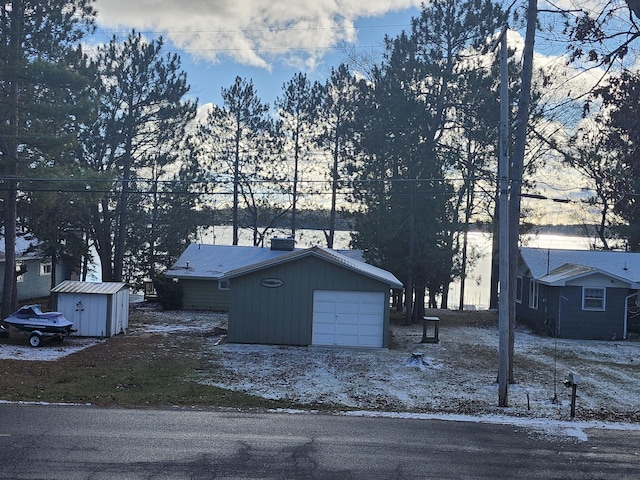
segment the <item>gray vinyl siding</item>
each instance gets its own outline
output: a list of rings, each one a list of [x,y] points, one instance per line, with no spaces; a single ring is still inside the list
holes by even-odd
[[[24,260],[24,262],[27,268],[27,272],[23,274],[23,281],[17,283],[17,293],[19,301],[43,298],[49,296],[51,288],[51,274],[40,275],[40,269],[41,259]],[[58,282],[68,278],[68,270],[61,265],[56,266],[56,278]],[[0,276],[4,278],[4,262],[0,267]],[[0,296],[2,293],[3,287],[0,281]]]
[[[582,309],[582,298],[583,286],[550,287],[545,285],[539,285],[539,306],[537,310],[529,308],[529,285],[532,279],[524,277],[523,282],[523,298],[522,303],[517,305],[517,318],[536,332],[549,335],[554,335],[557,327],[557,333],[560,338],[591,339],[597,339],[608,340],[614,338],[621,339],[625,336],[624,327],[625,297],[630,293],[627,288],[606,288],[606,311],[591,311]]]
[[[181,279],[179,281],[183,288],[184,293],[183,298],[183,308],[190,310],[228,311],[229,307],[229,290],[218,290],[218,279],[201,280]]]
[[[565,338],[596,339],[600,340],[621,339],[625,336],[624,328],[625,298],[628,294],[628,290],[619,288],[606,288],[606,311],[594,311],[582,310],[582,287],[565,287],[561,290],[568,292],[571,296],[571,303],[563,299],[560,321],[560,337]]]
[[[389,285],[315,257],[304,258],[232,278],[229,315],[228,340],[235,343],[248,343],[298,345],[311,345],[312,337],[313,292],[317,290],[372,291],[385,293],[385,306],[389,301]],[[262,280],[267,278],[276,278],[283,281],[283,286],[276,288],[269,288],[262,286]],[[383,346],[388,346],[389,311],[385,307]]]

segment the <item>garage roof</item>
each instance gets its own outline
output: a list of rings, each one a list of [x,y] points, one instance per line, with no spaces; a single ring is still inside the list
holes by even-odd
[[[330,249],[315,246],[310,248],[289,252],[285,252],[285,254],[253,264],[229,271],[224,277],[231,278],[240,276],[272,266],[282,264],[308,256],[314,256],[387,284],[393,288],[402,288],[403,284],[391,273],[382,269],[354,259]]]

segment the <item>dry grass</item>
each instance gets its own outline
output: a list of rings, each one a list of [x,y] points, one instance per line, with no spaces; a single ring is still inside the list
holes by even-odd
[[[0,400],[89,403],[106,406],[192,406],[196,407],[358,409],[480,414],[496,412],[495,391],[497,315],[492,312],[462,312],[441,310],[427,312],[440,318],[440,344],[421,344],[422,324],[407,325],[394,313],[389,351],[296,348],[225,345],[219,327],[224,325],[225,317],[208,312],[164,312],[145,304],[131,309],[128,334],[116,336],[98,344],[54,361],[0,360]],[[580,388],[579,414],[581,418],[640,421],[637,400],[637,386],[640,381],[640,343],[555,341],[520,330],[517,335],[517,353],[514,363],[517,383],[511,395],[514,415],[559,415],[559,407],[549,403],[558,384],[569,369],[576,368],[586,377]],[[422,351],[428,364],[417,368],[404,365],[416,349]],[[9,339],[0,339],[0,345],[26,345],[26,337],[13,333]],[[567,389],[560,387],[559,393],[566,406]],[[41,349],[58,348],[54,345],[44,345]]]

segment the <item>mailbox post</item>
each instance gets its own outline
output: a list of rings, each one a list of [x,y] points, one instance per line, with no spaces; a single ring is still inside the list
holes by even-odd
[[[577,386],[580,382],[580,377],[577,373],[570,372],[567,377],[567,379],[563,382],[566,387],[571,387],[572,391],[571,392],[571,412],[570,414],[571,418],[575,418],[575,410],[576,402]]]

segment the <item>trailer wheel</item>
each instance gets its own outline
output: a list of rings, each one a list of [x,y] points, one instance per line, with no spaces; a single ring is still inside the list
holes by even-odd
[[[37,333],[32,333],[29,338],[29,342],[32,347],[39,347],[41,343],[41,334]]]

